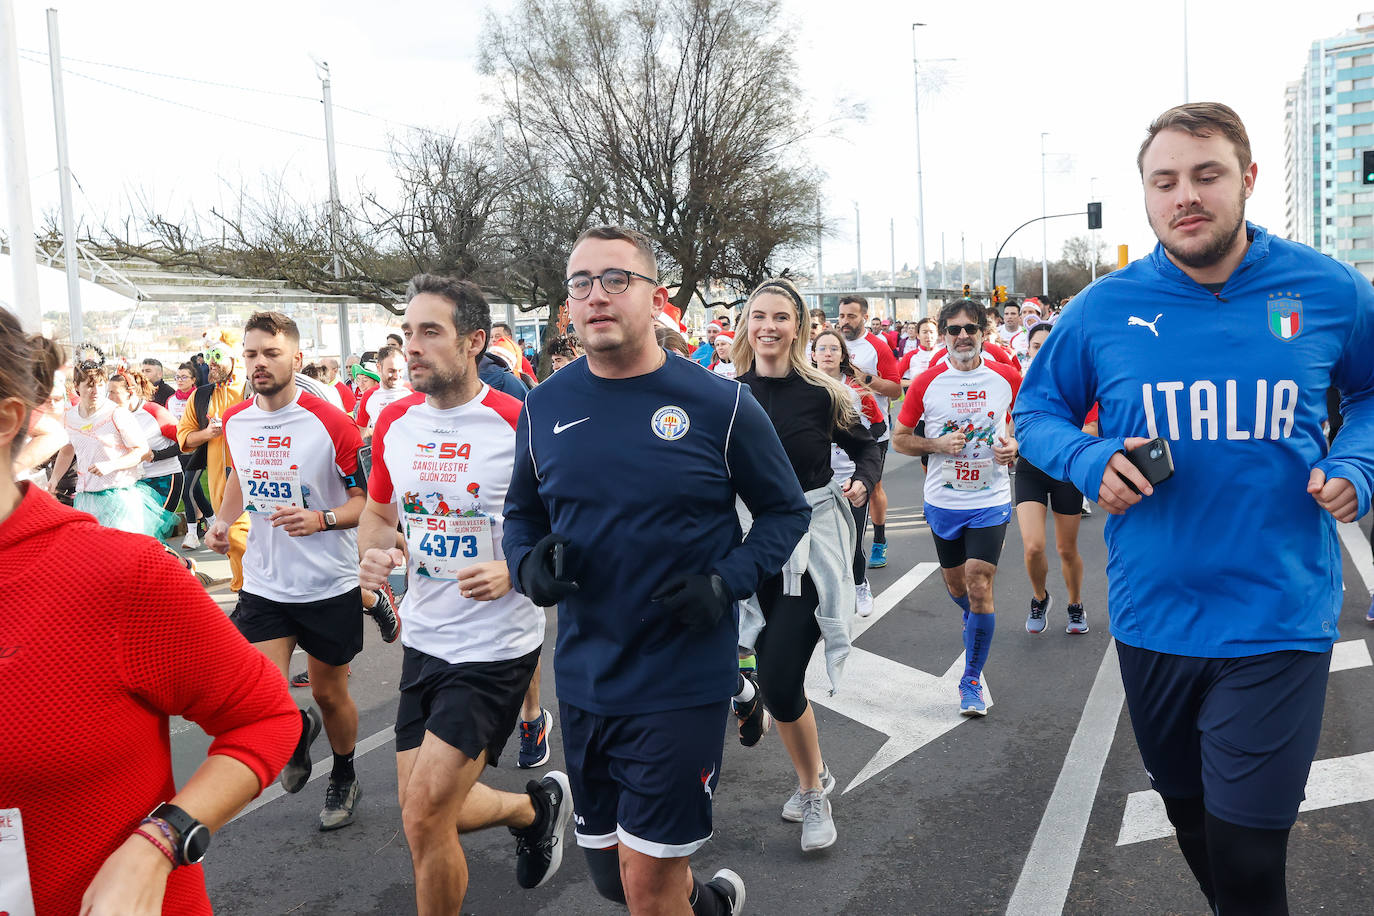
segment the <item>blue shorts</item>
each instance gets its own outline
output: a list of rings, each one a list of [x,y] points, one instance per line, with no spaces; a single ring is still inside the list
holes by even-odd
[[[1289,829],[1294,824],[1316,750],[1321,726],[1331,654],[1292,650],[1238,658],[1214,659],[1164,654],[1116,642],[1117,652],[1132,723],[1140,753],[1154,790],[1169,798],[1201,798],[1213,816],[1241,826],[1265,829]]]
[[[949,509],[933,505],[927,502],[924,507],[925,518],[933,534],[944,540],[959,540],[965,528],[989,528],[1007,524],[1011,515],[1011,502],[994,507],[974,509]]]
[[[718,785],[729,704],[723,701],[699,707],[621,716],[600,716],[560,701],[560,721],[565,759],[575,807],[574,820],[577,844],[585,848],[606,849],[621,844],[656,859],[690,856],[712,836],[712,797]]]

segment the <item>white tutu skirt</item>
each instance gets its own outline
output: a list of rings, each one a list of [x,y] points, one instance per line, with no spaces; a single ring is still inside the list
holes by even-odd
[[[92,514],[101,525],[119,530],[148,535],[159,539],[170,533],[175,527],[177,516],[165,510],[155,494],[147,488],[134,485],[94,491],[77,492],[73,499],[74,509]]]

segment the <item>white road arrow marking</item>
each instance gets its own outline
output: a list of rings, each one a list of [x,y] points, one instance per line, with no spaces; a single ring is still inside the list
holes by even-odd
[[[1300,812],[1374,800],[1374,751],[1350,756],[1314,761],[1306,787],[1306,798],[1299,808]],[[1128,797],[1116,846],[1120,846],[1173,836],[1174,830],[1168,819],[1160,796],[1152,790],[1131,793]]]
[[[968,719],[958,712],[957,690],[964,666],[963,652],[941,676],[933,675],[854,646],[846,662],[840,691],[832,697],[822,650],[818,647],[807,670],[806,694],[814,701],[889,737],[844,790],[845,794]],[[935,562],[919,563],[875,598],[873,614],[867,618],[856,618],[851,635],[855,641],[940,567]],[[984,694],[989,706],[994,702],[984,677]],[[958,612],[951,605],[951,626]]]

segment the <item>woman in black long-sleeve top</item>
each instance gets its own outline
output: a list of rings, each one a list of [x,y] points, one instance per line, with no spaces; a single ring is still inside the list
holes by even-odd
[[[772,420],[799,481],[814,509],[810,533],[785,569],[767,580],[756,595],[765,624],[754,643],[761,691],[797,773],[799,787],[783,808],[784,819],[802,822],[802,850],[807,851],[831,846],[837,837],[827,795],[836,783],[823,763],[814,715],[804,693],[804,673],[817,642],[824,639],[827,665],[833,684],[848,651],[850,623],[854,612],[854,591],[849,567],[854,548],[854,528],[848,505],[864,505],[880,474],[880,449],[860,420],[847,390],[811,365],[806,355],[808,318],[801,296],[789,281],[775,278],[760,285],[750,296],[732,354],[741,383],[746,384]],[[856,464],[856,472],[842,487],[834,481],[830,460],[832,441],[845,450]]]

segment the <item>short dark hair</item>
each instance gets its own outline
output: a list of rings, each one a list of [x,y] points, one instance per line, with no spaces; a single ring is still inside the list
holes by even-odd
[[[194,381],[196,368],[193,362],[190,361],[186,361],[177,366],[177,372],[184,370],[191,373]]]
[[[163,364],[156,358],[149,357],[142,360],[142,366],[155,366],[159,371],[163,370]]]
[[[1162,131],[1171,129],[1183,131],[1197,138],[1208,138],[1218,131],[1230,141],[1235,149],[1242,172],[1248,169],[1252,161],[1251,147],[1247,132],[1238,114],[1228,106],[1215,102],[1200,102],[1175,106],[1156,117],[1147,128],[1147,136],[1140,146],[1137,158],[1138,169],[1143,177],[1143,158],[1156,135]]]
[[[869,305],[868,301],[865,297],[856,295],[847,295],[840,298],[839,305],[852,304],[857,304],[863,314],[867,315],[869,311]]]
[[[814,308],[809,311],[810,317],[820,319],[824,322],[828,317],[823,308]]]
[[[406,291],[406,303],[410,302],[418,295],[424,293],[440,296],[452,305],[452,322],[457,333],[461,335],[482,331],[485,337],[483,353],[491,337],[491,318],[490,307],[480,288],[474,282],[434,274],[422,273],[411,278]]]
[[[274,335],[283,335],[299,348],[300,336],[299,329],[295,321],[281,312],[273,311],[259,311],[250,316],[244,327],[244,333],[254,330],[262,331]]]
[[[615,225],[602,225],[588,228],[581,233],[574,242],[573,249],[587,239],[627,241],[634,245],[650,267],[656,280],[658,272],[657,258],[651,238],[644,233],[631,228]]]
[[[969,298],[960,298],[947,303],[940,309],[937,326],[939,334],[944,335],[947,331],[949,322],[956,314],[965,313],[971,315],[980,328],[987,328],[987,309],[980,301]]]
[[[1004,314],[1006,309],[1015,308],[1020,312],[1020,303],[1013,300],[1009,300],[1002,305]]]
[[[1042,332],[1047,334],[1053,329],[1053,324],[1046,321],[1039,321],[1027,333],[1027,343],[1032,342],[1036,334]]]
[[[387,334],[385,339],[389,341],[394,340],[398,341],[398,345],[404,345],[404,339],[402,335],[396,332],[392,332]]]
[[[501,321],[492,322],[491,327],[493,333],[498,329],[503,329],[508,337],[513,337],[514,332],[512,327],[507,322]]]
[[[377,351],[377,363],[394,356],[399,357],[403,357],[403,353],[402,348],[389,344],[384,346]]]
[[[916,322],[916,328],[918,333],[923,325],[928,323],[936,327],[938,334],[938,323],[934,318],[928,317],[923,317]]]

